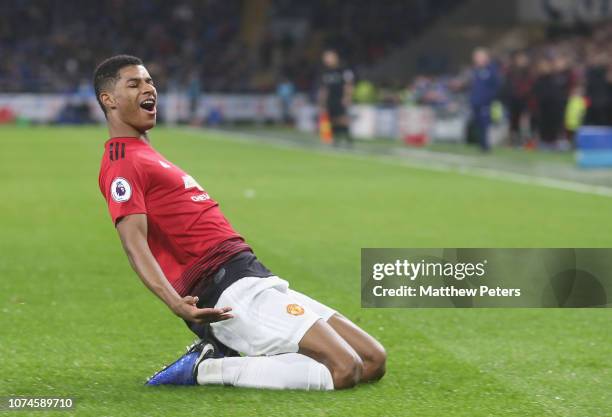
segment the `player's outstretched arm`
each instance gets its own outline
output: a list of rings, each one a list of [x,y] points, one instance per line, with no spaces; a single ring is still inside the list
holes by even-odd
[[[196,306],[199,298],[190,296],[181,297],[169,283],[151,251],[147,241],[147,218],[145,214],[133,214],[124,217],[117,223],[117,229],[124,249],[132,267],[147,287],[155,294],[178,316],[188,321],[197,323],[222,321],[232,318],[230,307],[216,308],[205,308],[201,309]]]

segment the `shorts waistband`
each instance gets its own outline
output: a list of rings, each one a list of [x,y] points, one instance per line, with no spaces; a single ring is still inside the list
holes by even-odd
[[[246,251],[239,253],[226,262],[210,277],[202,277],[192,289],[189,295],[198,296],[199,300],[198,305],[199,308],[210,308],[214,307],[223,291],[240,279],[246,277],[254,277],[265,278],[275,275],[263,265],[252,252]]]

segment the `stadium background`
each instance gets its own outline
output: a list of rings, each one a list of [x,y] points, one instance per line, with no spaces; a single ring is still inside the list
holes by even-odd
[[[4,197],[0,205],[0,365],[0,395],[74,396],[77,406],[72,415],[111,416],[227,415],[612,416],[610,314],[604,310],[360,310],[359,255],[361,247],[611,247],[612,174],[608,169],[588,170],[577,167],[575,131],[591,118],[612,113],[609,40],[611,1],[394,1],[381,2],[325,0],[306,2],[274,0],[226,1],[104,1],[89,2],[41,0],[0,3],[0,182]],[[160,91],[160,125],[150,134],[156,147],[199,180],[270,268],[290,281],[293,286],[339,309],[381,340],[389,352],[389,372],[381,383],[339,393],[266,392],[218,387],[195,389],[147,389],[140,384],[160,365],[173,359],[192,336],[139,282],[130,269],[97,188],[98,167],[106,132],[90,86],[93,68],[102,59],[117,52],[142,56]],[[351,131],[358,140],[352,149],[336,150],[318,138],[316,98],[321,51],[335,47],[356,75]],[[494,149],[487,155],[470,145],[469,79],[472,50],[479,45],[489,48],[502,81],[490,136]],[[518,72],[529,92],[519,131],[513,136],[508,125],[515,52],[525,52],[529,64]],[[553,140],[541,139],[542,101],[551,97],[551,80],[562,83],[553,99],[560,124]],[[283,114],[283,100],[290,100],[289,115]]]

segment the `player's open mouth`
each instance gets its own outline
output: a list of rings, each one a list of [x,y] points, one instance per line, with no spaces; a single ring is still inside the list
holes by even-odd
[[[156,101],[154,98],[149,98],[144,100],[140,103],[140,107],[146,111],[150,113],[155,113],[155,109]]]

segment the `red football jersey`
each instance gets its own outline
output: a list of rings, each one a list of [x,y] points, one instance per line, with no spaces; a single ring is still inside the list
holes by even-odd
[[[148,245],[166,277],[179,294],[185,296],[200,276],[216,272],[216,268],[236,254],[251,249],[232,227],[220,210],[217,202],[189,175],[167,160],[143,139],[133,138],[112,138],[106,142],[99,175],[100,189],[108,204],[111,217],[115,225],[121,218],[131,214],[146,214],[148,222]]]

